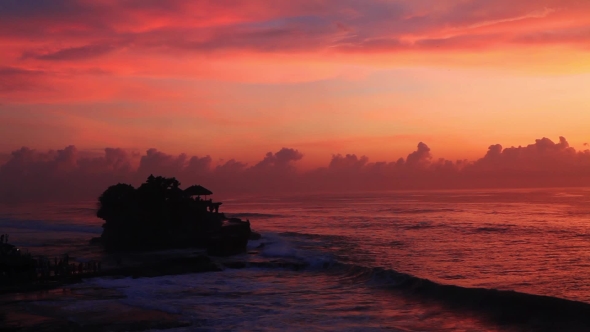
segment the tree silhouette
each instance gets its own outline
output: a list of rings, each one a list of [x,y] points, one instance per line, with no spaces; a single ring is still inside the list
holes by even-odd
[[[124,214],[128,214],[130,208],[131,210],[136,199],[136,191],[133,186],[126,184],[119,183],[119,184],[111,186],[99,197],[99,208],[97,212],[97,217],[106,220],[118,215]]]

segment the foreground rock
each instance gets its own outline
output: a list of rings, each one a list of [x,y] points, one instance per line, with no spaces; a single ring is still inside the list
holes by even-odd
[[[162,330],[195,326],[192,322],[186,320],[180,315],[149,308],[143,308],[111,300],[124,299],[125,295],[116,290],[82,286],[39,293],[22,294],[16,297],[8,295],[0,296],[0,331],[26,331],[37,332],[60,331],[143,331]],[[94,305],[88,306],[75,307],[70,304],[81,301],[91,301]]]
[[[30,254],[21,252],[18,248],[8,242],[8,235],[3,233],[0,237],[0,286],[21,283],[31,282],[37,280],[37,269],[39,265],[39,261],[33,258]]]
[[[135,278],[146,277],[155,277],[159,276],[221,271],[223,269],[206,255],[198,254],[196,255],[166,255],[162,256],[152,255],[147,255],[140,257],[126,258],[124,263],[108,267],[99,271],[89,271],[78,274],[51,276],[42,279],[26,280],[17,280],[10,282],[0,284],[0,294],[17,293],[22,293],[54,289],[63,287],[69,284],[79,283],[84,279],[98,277],[131,277]]]

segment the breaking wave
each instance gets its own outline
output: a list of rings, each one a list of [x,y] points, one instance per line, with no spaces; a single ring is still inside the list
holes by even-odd
[[[383,209],[378,211],[381,212],[389,212],[399,214],[418,214],[439,213],[443,213],[462,212],[462,210],[456,209],[447,208],[433,209],[422,209],[416,208],[416,209],[394,208],[389,208],[387,209]]]
[[[326,271],[332,273],[338,272],[343,280],[365,284],[371,287],[378,287],[399,292],[405,295],[438,302],[449,308],[482,312],[487,315],[506,323],[521,323],[541,322],[546,325],[547,321],[555,323],[580,324],[587,325],[590,321],[590,304],[555,297],[536,295],[513,291],[482,288],[472,288],[438,283],[434,281],[389,269],[346,264],[335,264]]]
[[[590,322],[590,304],[556,297],[537,295],[507,290],[480,288],[473,288],[441,283],[391,269],[342,262],[330,255],[299,249],[290,241],[279,235],[270,235],[269,240],[261,251],[261,256],[271,259],[267,262],[251,263],[250,267],[267,268],[289,268],[297,270],[326,273],[345,283],[359,284],[367,287],[378,288],[400,295],[438,304],[450,309],[476,312],[501,323],[533,325],[545,328],[564,328],[576,330],[576,326],[588,326]]]
[[[226,216],[232,218],[238,218],[242,219],[253,218],[262,219],[277,218],[284,217],[283,215],[277,214],[254,213],[241,213],[237,212],[239,213],[225,213]]]
[[[490,233],[498,232],[499,233],[504,233],[511,230],[510,229],[509,227],[496,227],[490,226],[488,227],[481,227],[477,228],[474,230],[475,232]]]

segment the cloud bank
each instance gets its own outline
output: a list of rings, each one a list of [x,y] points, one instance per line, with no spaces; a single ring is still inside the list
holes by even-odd
[[[277,152],[268,152],[259,163],[249,165],[233,159],[214,165],[210,156],[171,155],[151,148],[142,156],[116,148],[107,148],[101,156],[92,156],[77,150],[75,146],[69,146],[61,150],[42,152],[25,147],[12,152],[0,169],[0,202],[94,199],[110,185],[122,182],[137,185],[145,180],[150,174],[177,177],[184,185],[201,184],[224,196],[247,194],[259,194],[374,190],[443,189],[590,186],[590,150],[577,150],[570,146],[564,137],[560,137],[558,143],[543,137],[531,145],[505,148],[498,144],[491,145],[484,156],[474,161],[461,160],[455,161],[433,158],[430,148],[424,143],[420,142],[415,150],[403,158],[390,162],[371,162],[368,157],[352,154],[334,155],[327,166],[304,172],[297,171],[296,165],[305,155],[296,149],[283,148]]]

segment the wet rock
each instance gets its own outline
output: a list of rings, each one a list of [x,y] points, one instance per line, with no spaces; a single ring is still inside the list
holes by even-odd
[[[248,240],[252,234],[249,221],[245,222],[238,219],[232,218],[209,236],[207,247],[207,254],[214,256],[229,256],[241,253],[246,252]]]
[[[48,302],[42,301],[34,303],[22,302],[17,305],[1,304],[0,309],[3,318],[0,322],[0,330],[5,331],[41,332],[58,331],[87,331],[91,332],[114,331],[138,331],[161,330],[193,326],[192,323],[184,319],[179,315],[164,312],[157,310],[141,308],[113,302],[102,302],[96,307],[85,307],[73,310],[67,307],[68,301]],[[100,296],[95,300],[103,300]]]

